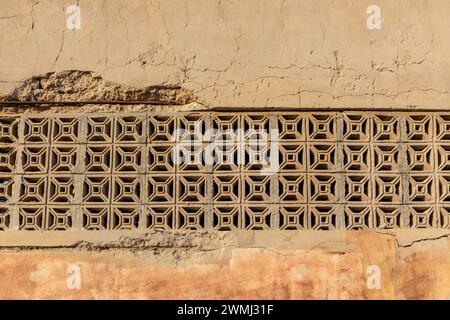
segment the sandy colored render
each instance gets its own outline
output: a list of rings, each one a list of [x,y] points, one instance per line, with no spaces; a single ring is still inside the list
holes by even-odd
[[[332,107],[363,108],[423,107],[427,108],[448,107],[449,65],[448,61],[450,20],[446,17],[450,4],[444,0],[429,1],[419,0],[380,1],[276,0],[192,0],[151,1],[143,0],[121,1],[73,1],[81,7],[81,30],[67,30],[65,9],[71,2],[59,0],[3,0],[0,4],[0,45],[0,94],[6,95],[25,79],[52,71],[73,70],[93,71],[114,82],[137,87],[152,85],[176,85],[192,91],[206,106],[243,107],[307,107],[328,108]],[[381,10],[382,29],[367,30],[367,6],[377,4]]]
[[[235,108],[246,111],[315,109],[319,113],[331,109],[380,112],[420,110],[422,115],[433,108],[433,117],[448,110],[450,32],[449,3],[443,0],[375,1],[381,9],[382,29],[367,30],[367,8],[373,1],[270,0],[191,0],[72,1],[81,7],[81,30],[67,30],[65,9],[71,2],[59,0],[1,0],[0,5],[0,97],[1,116],[59,113],[86,115],[96,112],[111,112],[121,115],[130,112],[220,111]],[[159,231],[142,229],[131,231],[27,231],[9,230],[0,232],[0,298],[151,299],[432,299],[448,299],[450,295],[450,230],[441,227],[410,227],[387,230],[313,230]],[[81,288],[73,288],[67,283],[74,266],[81,271]],[[371,286],[374,265],[380,270],[380,288]],[[436,150],[442,144],[433,140]]]

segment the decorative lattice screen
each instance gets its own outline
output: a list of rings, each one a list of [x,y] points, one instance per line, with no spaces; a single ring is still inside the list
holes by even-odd
[[[70,229],[109,230],[142,228],[231,230],[236,229],[290,229],[368,229],[450,227],[450,114],[434,113],[307,112],[257,113],[201,113],[33,114],[0,117],[0,226],[2,230],[66,230]]]

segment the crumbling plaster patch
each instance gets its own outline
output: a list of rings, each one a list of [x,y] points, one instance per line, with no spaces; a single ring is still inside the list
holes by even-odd
[[[104,103],[125,102],[129,103],[142,102],[152,103],[158,105],[184,105],[195,101],[195,97],[189,92],[178,86],[152,86],[139,89],[116,84],[104,80],[100,75],[87,71],[66,70],[66,71],[48,73],[41,75],[32,77],[23,81],[7,95],[1,98],[0,101],[9,102],[42,102],[55,103],[73,102],[82,103]]]

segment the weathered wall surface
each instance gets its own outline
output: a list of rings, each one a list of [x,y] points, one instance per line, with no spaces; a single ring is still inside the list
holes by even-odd
[[[179,233],[172,235],[153,233],[125,237],[103,236],[103,243],[98,236],[86,236],[86,241],[80,242],[72,241],[66,235],[65,240],[45,234],[32,238],[40,247],[34,250],[26,249],[18,252],[11,249],[0,252],[1,284],[0,299],[24,298],[129,299],[392,299],[448,299],[450,293],[448,267],[450,263],[449,241],[444,233],[423,232],[395,236],[371,232],[283,232],[258,231],[234,233],[203,233],[199,234]],[[81,289],[72,289],[66,285],[70,276],[69,267],[74,265],[79,266],[81,274]],[[367,272],[370,265],[380,266],[381,284],[380,289],[369,289],[371,272]],[[0,237],[0,242],[3,246],[6,242],[4,237]],[[56,242],[66,247],[54,248]],[[26,241],[18,236],[16,242]]]
[[[93,71],[106,80],[129,87],[164,86],[168,91],[156,91],[165,101],[196,102],[207,107],[272,108],[439,108],[448,108],[449,66],[448,62],[450,22],[448,15],[450,4],[445,0],[427,1],[375,1],[381,9],[382,27],[379,31],[366,28],[367,8],[374,1],[207,0],[133,1],[77,1],[81,9],[82,25],[80,30],[67,31],[65,8],[71,3],[60,0],[0,0],[0,96],[25,100],[34,97],[57,100],[61,96],[48,94],[48,88],[58,93],[58,83],[68,89],[71,80],[28,80],[34,76],[55,71],[72,70]],[[261,231],[236,233],[166,234],[131,235],[120,239],[109,233],[86,233],[84,242],[63,232],[18,234],[11,232],[0,233],[0,298],[201,298],[360,299],[387,298],[410,299],[447,299],[450,295],[450,257],[448,232],[433,230],[410,230],[406,233],[385,234],[364,231],[284,232]],[[71,92],[64,92],[69,99],[124,98],[146,99],[154,94],[135,95],[133,90],[120,94],[104,95],[108,88],[99,88],[89,82],[90,87],[85,94],[71,96]],[[67,268],[72,265],[79,266],[81,271],[81,289],[69,289]],[[369,289],[367,285],[370,265],[380,266],[381,289]],[[109,106],[84,107],[78,111],[108,110]],[[174,108],[192,109],[193,105]]]
[[[21,81],[37,74],[68,69],[96,71],[107,80],[138,87],[163,84],[180,85],[194,92],[199,101],[209,106],[268,107],[375,107],[380,108],[403,107],[448,107],[449,65],[448,61],[450,21],[447,14],[450,4],[444,0],[358,1],[276,0],[224,1],[220,0],[122,1],[72,1],[79,3],[81,10],[81,30],[67,30],[65,9],[71,1],[1,0],[0,5],[0,94],[6,94]],[[367,30],[367,6],[375,4],[381,8],[382,29],[378,30]]]

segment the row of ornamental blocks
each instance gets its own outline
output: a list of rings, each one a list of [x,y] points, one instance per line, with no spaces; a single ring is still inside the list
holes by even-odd
[[[187,203],[202,204],[227,203],[262,203],[319,204],[323,203],[344,204],[412,204],[437,203],[450,204],[450,176],[442,176],[414,175],[367,176],[363,175],[316,175],[279,173],[278,175],[247,174],[197,175],[130,175],[124,176],[94,175],[18,176],[12,177],[4,176],[0,177],[0,203],[9,205],[16,204],[20,205],[33,204],[39,205],[50,204],[67,204],[74,205],[93,204],[136,205],[160,203],[165,204]]]
[[[386,229],[415,228],[450,228],[450,205],[437,206],[433,205],[411,206],[382,205],[378,206],[338,205],[334,204],[316,205],[305,204],[277,205],[250,204],[246,205],[233,204],[199,205],[183,205],[109,206],[102,205],[80,206],[0,206],[0,230],[50,231],[73,230],[131,230],[135,229],[184,230],[204,230],[213,229],[221,231],[227,231],[240,229],[255,230],[268,230],[272,229],[291,230],[336,230],[340,229],[355,230]]]
[[[46,146],[0,146],[0,173],[26,175],[59,174],[133,174],[188,173],[259,172],[263,171],[273,173],[281,172],[336,173],[344,172],[414,174],[435,172],[450,173],[450,144],[377,144],[299,143],[278,143],[268,142],[260,145],[249,145],[239,144],[228,146],[186,144],[174,145],[102,145],[62,146],[58,145]]]
[[[63,114],[8,116],[0,116],[0,144],[59,144],[162,143],[186,141],[209,142],[216,140],[228,140],[251,141],[262,137],[272,140],[271,132],[276,132],[275,138],[280,141],[311,141],[388,142],[392,143],[415,142],[450,141],[450,114],[436,113],[402,113],[324,112],[308,113],[304,112],[264,113],[221,113],[203,112],[195,113],[187,113],[165,114],[141,113],[121,115],[104,113],[96,114]]]
[[[90,230],[144,228],[187,229],[215,228],[220,230],[243,229],[345,229],[449,227],[450,207],[450,114],[328,112],[238,113],[190,112],[171,114],[136,113],[116,114],[29,114],[0,117],[0,229],[45,230],[86,229]]]

